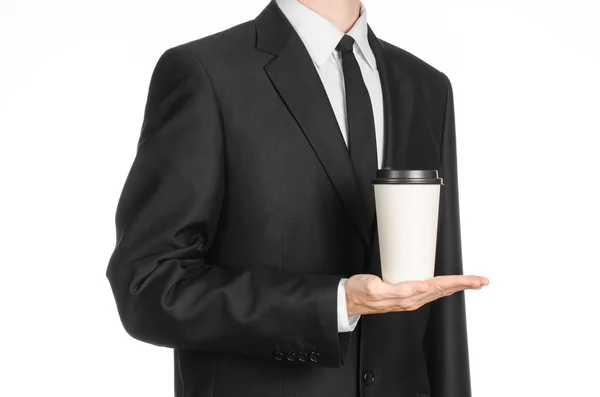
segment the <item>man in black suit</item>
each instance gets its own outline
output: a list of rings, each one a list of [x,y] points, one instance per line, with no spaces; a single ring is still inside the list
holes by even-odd
[[[462,275],[453,97],[447,76],[413,55],[378,38],[366,24],[364,6],[358,1],[272,0],[255,19],[210,36],[169,48],[161,55],[152,74],[137,153],[122,192],[116,212],[117,244],[106,269],[124,328],[135,339],[174,349],[175,396],[294,396],[469,397],[470,393],[464,290],[481,288],[488,279]],[[400,169],[437,169],[444,181],[440,203],[435,279],[388,285],[381,280],[376,218],[370,182],[379,166]]]

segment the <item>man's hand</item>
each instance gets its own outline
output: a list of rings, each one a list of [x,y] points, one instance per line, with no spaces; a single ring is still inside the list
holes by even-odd
[[[456,292],[468,289],[479,289],[490,283],[486,277],[458,275],[439,276],[423,281],[409,281],[396,284],[389,284],[384,282],[377,276],[369,274],[358,274],[349,278],[345,286],[348,315],[365,314],[372,314],[402,311],[413,311],[430,302],[442,297],[449,296]]]

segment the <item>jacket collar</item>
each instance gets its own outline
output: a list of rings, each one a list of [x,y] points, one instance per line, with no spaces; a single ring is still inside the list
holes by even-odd
[[[345,33],[337,28],[334,24],[313,10],[296,0],[276,0],[277,4],[283,13],[300,37],[307,49],[313,61],[318,68],[322,67],[334,52],[337,45]],[[376,70],[376,61],[368,40],[367,10],[361,2],[361,9],[359,17],[347,34],[351,36],[355,39],[355,51],[358,56],[363,56],[373,71]]]

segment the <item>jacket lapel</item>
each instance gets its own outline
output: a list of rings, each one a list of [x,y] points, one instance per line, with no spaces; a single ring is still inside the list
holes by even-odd
[[[369,26],[368,34],[370,46],[375,56],[381,83],[384,107],[384,150],[383,167],[390,167],[394,169],[401,169],[406,168],[406,141],[408,134],[407,129],[409,125],[412,112],[412,85],[404,68],[404,63],[400,54],[395,53],[396,50],[384,41],[377,38]]]
[[[274,1],[272,1],[255,20],[257,32],[257,49],[270,53],[275,56],[264,68],[274,86],[297,122],[310,144],[367,246],[371,244],[370,222],[372,218],[368,214],[360,192],[348,151],[334,113],[320,78],[306,49],[300,38]]]

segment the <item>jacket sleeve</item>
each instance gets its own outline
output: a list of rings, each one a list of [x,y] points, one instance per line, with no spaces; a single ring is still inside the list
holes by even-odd
[[[337,327],[337,291],[340,275],[288,274],[258,268],[247,270],[230,268],[204,261],[214,239],[224,194],[225,181],[223,128],[220,111],[210,78],[198,57],[189,48],[178,46],[167,49],[159,58],[152,73],[136,155],[123,187],[116,209],[116,243],[106,270],[121,321],[125,329],[133,338],[159,346],[181,349],[242,354],[272,360],[283,358],[275,352],[313,353],[316,363],[309,359],[305,365],[339,367],[342,359]]]
[[[459,292],[430,303],[430,313],[424,341],[424,348],[427,358],[432,397],[471,397],[465,302],[464,292]],[[441,175],[443,179],[440,201],[440,217],[438,227],[438,238],[436,252],[435,275],[444,275],[463,274],[457,169],[457,157],[454,104],[452,85],[449,79],[444,75],[446,83],[446,99],[441,148]]]

